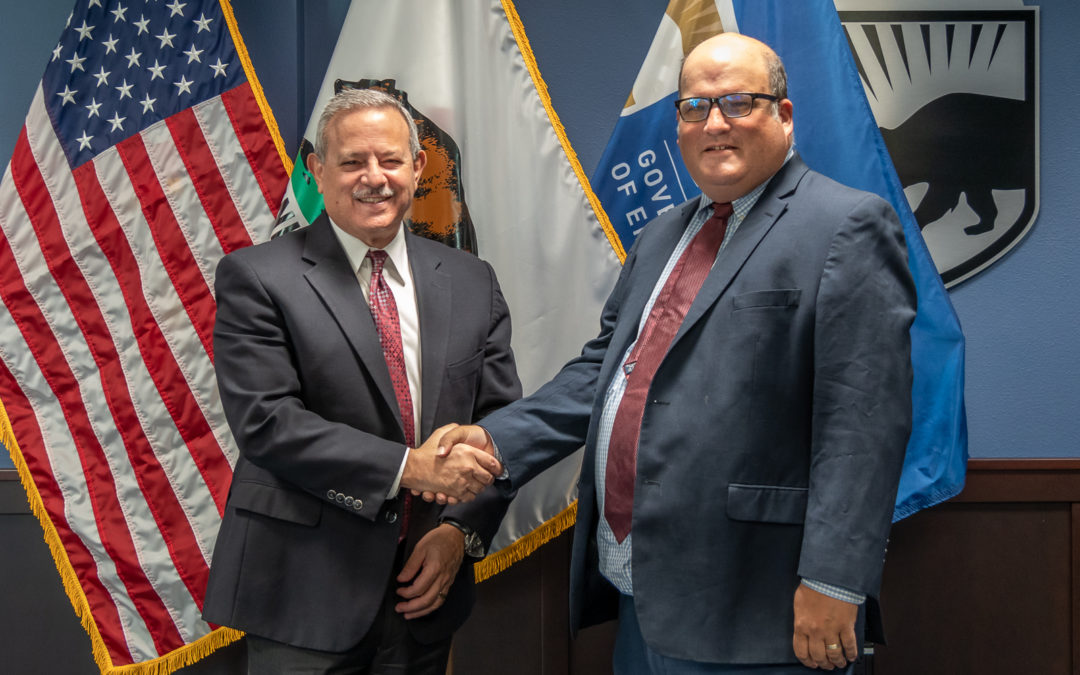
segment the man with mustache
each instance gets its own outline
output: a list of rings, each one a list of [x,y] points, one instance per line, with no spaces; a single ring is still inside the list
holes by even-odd
[[[674,114],[680,152],[702,195],[659,216],[643,229],[603,310],[600,334],[546,386],[479,423],[449,431],[441,443],[453,454],[470,446],[497,450],[507,470],[499,488],[517,489],[543,469],[585,445],[571,568],[571,622],[574,629],[618,617],[614,662],[617,675],[659,674],[796,675],[812,668],[848,670],[859,653],[862,616],[872,625],[891,515],[911,422],[910,326],[915,314],[915,291],[907,266],[904,233],[890,205],[876,196],[845,187],[809,169],[795,152],[792,104],[781,59],[761,41],[725,32],[694,47],[683,64]]]
[[[323,111],[308,166],[324,198],[325,212],[311,226],[226,256],[218,266],[215,285],[218,309],[214,333],[215,364],[222,402],[240,452],[213,559],[203,614],[208,621],[246,631],[250,673],[445,673],[452,633],[467,617],[473,601],[472,564],[461,564],[466,556],[481,558],[505,511],[506,501],[491,489],[480,494],[502,467],[488,454],[478,451],[446,459],[435,458],[436,442],[451,421],[476,420],[521,395],[510,343],[510,317],[491,266],[470,254],[412,235],[404,223],[426,159],[410,115],[397,100],[379,91],[347,89],[334,97]],[[410,499],[410,492],[436,491],[447,496],[448,506]],[[451,317],[469,317],[465,326],[451,326]]]

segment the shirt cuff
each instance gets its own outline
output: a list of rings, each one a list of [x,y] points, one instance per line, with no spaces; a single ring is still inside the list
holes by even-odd
[[[492,446],[495,459],[498,461],[503,468],[502,473],[496,477],[496,480],[508,480],[510,476],[506,463],[505,463],[497,445],[496,445],[488,432],[488,437]],[[486,429],[484,433],[487,433]]]
[[[813,590],[835,599],[858,605],[864,603],[867,595],[838,586],[810,579],[803,578],[802,584]]]
[[[393,499],[397,496],[400,489],[400,482],[402,478],[407,459],[408,459],[411,449],[406,446],[402,461],[394,481],[387,495],[387,499]]]

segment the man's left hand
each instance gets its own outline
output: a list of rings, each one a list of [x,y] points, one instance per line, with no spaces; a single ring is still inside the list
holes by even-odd
[[[855,632],[855,625],[858,609],[857,605],[827,596],[800,584],[794,595],[794,625],[793,646],[796,657],[807,667],[828,670],[845,666],[857,658],[859,645]]]
[[[430,531],[418,542],[397,578],[398,583],[407,584],[400,587],[397,592],[404,600],[395,606],[396,611],[403,614],[406,620],[427,615],[442,606],[464,558],[464,533],[451,525],[443,524]]]

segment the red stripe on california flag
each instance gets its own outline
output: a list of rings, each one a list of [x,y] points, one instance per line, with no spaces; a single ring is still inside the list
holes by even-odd
[[[11,316],[31,351],[42,375],[57,398],[61,413],[71,433],[86,482],[87,492],[105,552],[114,561],[118,578],[125,588],[136,609],[146,622],[156,649],[162,654],[183,641],[160,598],[147,590],[153,588],[138,563],[138,556],[117,497],[116,487],[103,450],[93,431],[79,394],[78,384],[62,352],[53,340],[43,338],[52,334],[51,329],[21,277],[9,244],[5,238],[0,246],[0,292],[5,299]],[[32,214],[42,200],[41,196],[27,195],[20,190],[27,212]],[[20,153],[18,149],[11,165],[13,178],[15,161]]]
[[[131,660],[116,605],[101,581],[95,561],[83,542],[70,528],[65,515],[63,495],[54,477],[45,449],[45,444],[32,408],[4,360],[0,358],[0,389],[5,409],[13,431],[19,439],[21,451],[49,519],[53,525],[62,544],[68,561],[82,588],[98,631],[114,653],[124,654]]]
[[[156,245],[158,255],[207,353],[212,354],[212,326],[216,310],[214,299],[184,236],[181,231],[175,215],[158,181],[156,173],[149,159],[141,134],[135,134],[115,146],[127,172],[140,203],[142,212]]]
[[[249,83],[246,82],[221,94],[221,100],[227,111],[232,125],[258,182],[271,214],[276,218],[289,180],[260,108]],[[274,223],[269,223],[267,229],[268,233]]]
[[[193,597],[203,594],[208,576],[208,569],[186,515],[144,431],[127,386],[127,381],[108,327],[95,298],[64,240],[60,224],[37,165],[34,161],[25,134],[20,136],[11,166],[13,175],[17,169],[21,177],[16,183],[53,279],[64,280],[58,286],[73,314],[99,371],[102,390],[129,459],[144,500],[168,549],[171,561]],[[28,204],[28,194],[38,203]]]
[[[211,152],[192,108],[188,108],[166,119],[167,125],[205,212],[211,222],[224,253],[253,244],[235,206],[226,184],[222,177],[214,156]]]
[[[140,353],[160,396],[188,449],[213,498],[219,514],[223,513],[232,471],[228,458],[218,443],[204,414],[194,396],[146,300],[136,259],[98,180],[91,162],[74,171],[74,179],[79,191],[85,216],[97,243],[112,269],[131,318],[131,324]]]

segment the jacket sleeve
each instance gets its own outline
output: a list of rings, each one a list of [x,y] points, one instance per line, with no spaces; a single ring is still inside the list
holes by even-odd
[[[910,329],[916,310],[915,288],[908,268],[902,227],[890,205],[870,194],[857,203],[832,237],[816,299],[809,492],[798,575],[875,596],[878,590],[897,486],[911,427],[911,388]]]

